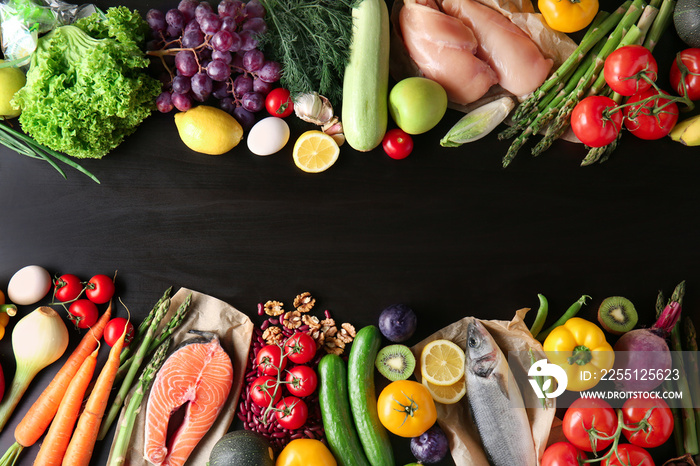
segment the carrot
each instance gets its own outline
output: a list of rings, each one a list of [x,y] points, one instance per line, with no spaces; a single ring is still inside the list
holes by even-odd
[[[74,427],[80,413],[85,392],[94,374],[99,348],[96,348],[85,360],[71,382],[62,399],[55,417],[43,441],[34,463],[35,466],[49,466],[61,464]]]
[[[44,433],[53,419],[60,403],[69,385],[85,360],[96,348],[107,324],[111,317],[112,307],[111,303],[97,322],[86,334],[50,383],[34,403],[16,428],[14,433],[16,442],[22,446],[27,447],[33,445]]]
[[[120,363],[120,354],[124,344],[127,326],[125,326],[124,332],[111,349],[108,358],[97,379],[83,411],[79,418],[63,459],[63,466],[88,466],[94,449],[103,416],[107,406],[109,398]]]

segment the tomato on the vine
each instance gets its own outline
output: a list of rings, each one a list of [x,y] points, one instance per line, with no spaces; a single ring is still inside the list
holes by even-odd
[[[382,146],[386,154],[390,157],[397,160],[405,158],[413,151],[413,140],[409,134],[399,128],[395,128],[386,132],[382,142]]]
[[[290,91],[284,88],[279,87],[274,89],[269,92],[266,98],[265,103],[268,113],[272,116],[283,118],[292,114],[294,108],[292,98],[291,100]]]
[[[672,86],[680,96],[684,96],[683,83],[684,83],[688,98],[692,101],[700,100],[700,48],[689,48],[678,53],[671,66],[669,77],[670,82]]]
[[[638,446],[631,444],[618,444],[616,452],[613,452],[611,456],[606,460],[605,465],[608,466],[655,466],[652,456],[644,449]]]
[[[300,397],[305,397],[311,395],[316,390],[318,382],[318,377],[313,368],[305,365],[298,365],[287,370],[287,374],[285,378],[287,390],[293,395]]]
[[[674,127],[678,119],[679,111],[676,103],[661,96],[669,94],[662,91],[661,93],[652,87],[646,91],[634,95],[628,99],[627,103],[632,105],[624,107],[624,118],[625,127],[633,134],[641,139],[650,140],[659,139],[666,136]]]
[[[73,274],[63,274],[54,281],[54,299],[64,303],[77,299],[83,290],[83,286],[80,278]]]
[[[103,274],[99,274],[92,277],[87,283],[85,293],[87,298],[94,303],[99,304],[107,303],[112,297],[114,295],[115,289],[113,279]]]
[[[608,447],[614,441],[611,439],[596,438],[595,433],[605,437],[610,437],[617,431],[618,420],[616,412],[607,401],[600,399],[579,398],[571,404],[565,413],[562,422],[563,432],[567,440],[580,449],[587,452],[599,452]]]
[[[281,398],[282,394],[282,390],[278,383],[277,378],[272,376],[260,376],[255,379],[250,386],[249,395],[252,402],[261,407],[267,408],[277,403]]]
[[[649,448],[657,447],[665,443],[672,436],[674,425],[674,420],[672,412],[668,405],[662,398],[646,398],[637,396],[629,399],[622,406],[622,417],[624,426],[623,433],[629,442],[640,447]],[[639,427],[637,431],[627,429]]]
[[[281,427],[291,430],[297,429],[303,426],[306,422],[308,418],[308,407],[306,403],[298,397],[292,396],[287,396],[280,401],[275,407],[277,420]]]
[[[134,334],[134,326],[130,321],[122,317],[114,317],[106,325],[104,331],[104,340],[111,348],[119,339],[124,331],[126,326],[126,335],[124,341],[124,345],[126,346],[133,340]]]
[[[605,60],[603,73],[606,82],[612,90],[623,96],[630,96],[643,92],[650,88],[657,78],[658,72],[658,65],[650,50],[640,45],[628,45],[619,48],[609,54]]]
[[[582,460],[588,459],[585,453],[571,443],[565,441],[561,441],[553,444],[546,448],[541,460],[541,466],[579,466]]]
[[[68,311],[71,315],[70,318],[79,329],[86,329],[92,327],[97,321],[99,316],[99,312],[96,304],[88,299],[79,299],[70,304]]]
[[[571,116],[571,126],[574,133],[582,143],[590,147],[600,147],[609,144],[615,140],[622,126],[623,113],[617,107],[617,103],[609,97],[601,96],[589,96],[582,100],[575,106]]]
[[[309,335],[303,332],[297,332],[287,339],[284,346],[285,355],[294,363],[299,364],[304,364],[312,360],[316,356],[317,346],[315,340]]]
[[[264,375],[275,376],[286,367],[287,359],[283,354],[283,348],[277,345],[271,344],[261,348],[256,356],[255,363],[259,373]]]

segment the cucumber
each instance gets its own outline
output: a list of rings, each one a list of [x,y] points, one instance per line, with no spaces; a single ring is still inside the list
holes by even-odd
[[[357,333],[350,350],[348,361],[348,383],[349,399],[354,422],[365,453],[372,466],[394,466],[393,452],[387,431],[379,420],[377,409],[377,400],[375,393],[374,372],[375,368],[374,363],[381,344],[381,333],[376,326],[370,325],[363,328]]]
[[[338,355],[327,354],[320,361],[318,365],[319,387],[319,399],[323,424],[328,444],[340,466],[371,466],[364,452],[354,425],[350,408],[348,394],[347,372],[345,363]]]
[[[353,33],[349,61],[344,72],[341,117],[345,139],[351,147],[358,151],[369,151],[375,148],[381,143],[387,128],[388,114],[389,50],[390,43],[388,10],[385,0],[363,0],[352,10],[353,22]]]

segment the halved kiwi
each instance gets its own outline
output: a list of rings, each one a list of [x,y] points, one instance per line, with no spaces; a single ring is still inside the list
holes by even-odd
[[[415,368],[416,362],[415,358],[411,351],[407,346],[398,344],[389,345],[380,349],[375,360],[375,365],[379,372],[388,379],[392,381],[408,379],[412,375]]]
[[[598,320],[601,326],[607,331],[613,334],[619,335],[631,330],[635,327],[638,321],[638,314],[632,302],[626,298],[619,296],[612,296],[603,300],[598,310]]]

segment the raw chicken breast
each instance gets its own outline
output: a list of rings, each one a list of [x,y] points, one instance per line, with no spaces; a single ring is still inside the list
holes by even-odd
[[[449,101],[459,104],[466,104],[479,100],[498,80],[496,73],[485,62],[476,57],[477,43],[474,33],[458,19],[442,13],[433,0],[406,0],[399,13],[399,23],[405,46],[411,58],[421,70],[424,76],[441,84],[447,93]]]
[[[440,6],[447,15],[457,18],[473,31],[478,43],[476,56],[487,62],[497,75],[499,84],[506,90],[519,97],[529,94],[542,84],[547,77],[553,65],[553,60],[544,58],[537,45],[530,38],[530,37],[501,13],[474,0],[442,0]]]

